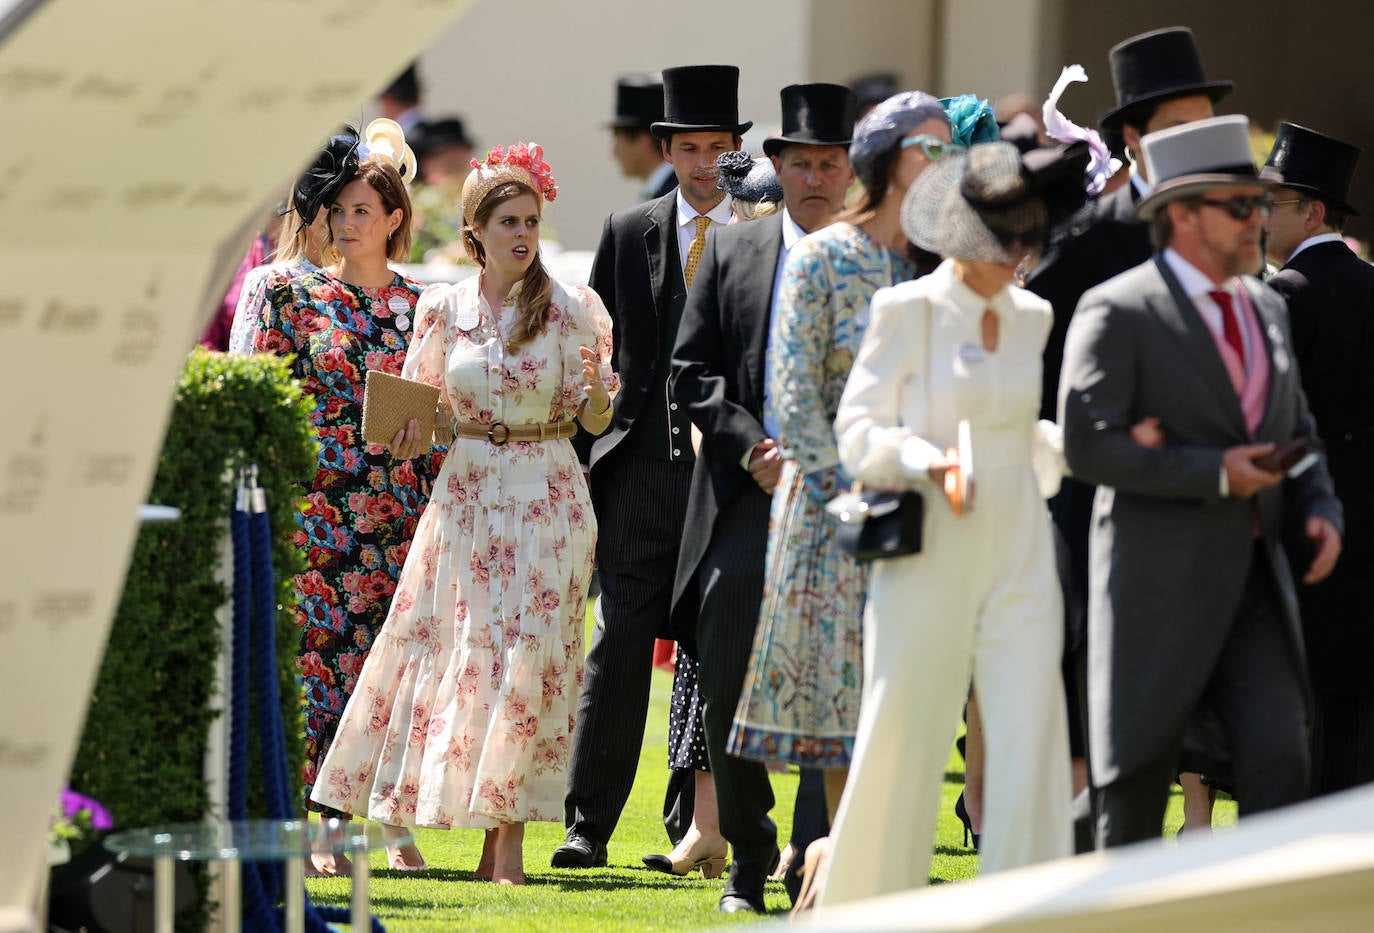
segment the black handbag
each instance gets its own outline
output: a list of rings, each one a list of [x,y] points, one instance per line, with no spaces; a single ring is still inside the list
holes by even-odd
[[[837,545],[860,562],[865,562],[919,553],[922,548],[924,502],[920,493],[914,491],[884,492],[863,489],[857,486],[843,494],[828,509],[838,522],[835,538]]]

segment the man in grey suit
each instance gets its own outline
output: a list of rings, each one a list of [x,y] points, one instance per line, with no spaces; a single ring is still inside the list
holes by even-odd
[[[1244,116],[1213,118],[1147,135],[1141,142],[1155,189],[1139,206],[1159,253],[1084,295],[1070,324],[1059,401],[1069,467],[1076,477],[1097,485],[1090,550],[1089,643],[1089,749],[1097,790],[1099,847],[1157,837],[1185,730],[1201,710],[1216,716],[1231,748],[1237,794],[1243,816],[1298,801],[1308,794],[1310,699],[1293,580],[1280,540],[1286,510],[1300,519],[1316,554],[1306,579],[1326,577],[1339,554],[1342,516],[1324,461],[1315,456],[1293,466],[1266,461],[1286,442],[1302,440],[1314,454],[1319,448],[1294,360],[1283,301],[1249,274],[1259,269],[1261,231],[1273,199],[1253,166]],[[1131,425],[1152,418],[1163,436],[1147,447],[1134,442]]]

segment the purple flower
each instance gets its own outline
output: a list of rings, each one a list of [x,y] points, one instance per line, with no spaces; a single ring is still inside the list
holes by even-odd
[[[84,812],[88,815],[92,829],[97,830],[105,830],[113,828],[113,821],[109,812],[99,801],[71,790],[69,786],[64,788],[59,797],[63,816],[71,821]]]

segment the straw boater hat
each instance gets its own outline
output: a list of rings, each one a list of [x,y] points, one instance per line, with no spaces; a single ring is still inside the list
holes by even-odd
[[[1155,182],[1151,193],[1138,204],[1138,215],[1143,219],[1150,219],[1161,205],[1217,188],[1261,185],[1267,188],[1276,186],[1277,182],[1260,177],[1254,163],[1248,135],[1248,119],[1241,115],[1229,115],[1201,120],[1145,135],[1141,140],[1142,154],[1148,176]]]
[[[462,222],[471,225],[476,210],[488,193],[500,185],[516,181],[529,187],[542,202],[554,202],[558,190],[549,165],[543,159],[543,149],[536,143],[516,142],[507,149],[497,146],[492,148],[483,162],[471,161],[472,170],[465,178],[462,193]]]
[[[1358,215],[1358,211],[1349,203],[1349,191],[1361,150],[1350,144],[1316,131],[1283,121],[1279,127],[1272,150],[1260,172],[1262,178],[1321,200],[1350,214]]]
[[[1227,95],[1235,86],[1229,81],[1214,81],[1207,78],[1192,30],[1185,27],[1173,27],[1149,32],[1124,40],[1109,51],[1109,61],[1118,105],[1103,115],[1099,122],[1102,128],[1119,130],[1126,113],[1138,104],[1157,103],[1184,96],[1205,95],[1215,102]]]
[[[1012,262],[1020,259],[1006,250],[1014,238],[1026,245],[1039,246],[1053,221],[1071,214],[1085,200],[1084,173],[1090,154],[1086,143],[1038,149],[1022,155],[1013,143],[1000,141],[975,145],[966,151],[945,157],[926,169],[909,188],[901,204],[900,220],[903,233],[917,246],[943,256],[973,261]]]

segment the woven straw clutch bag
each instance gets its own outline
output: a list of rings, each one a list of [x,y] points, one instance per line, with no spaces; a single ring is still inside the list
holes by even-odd
[[[369,443],[389,445],[412,417],[417,420],[422,437],[427,437],[433,431],[439,396],[439,387],[405,379],[380,371],[368,370],[365,375],[365,390],[363,406],[362,431],[364,440]]]

